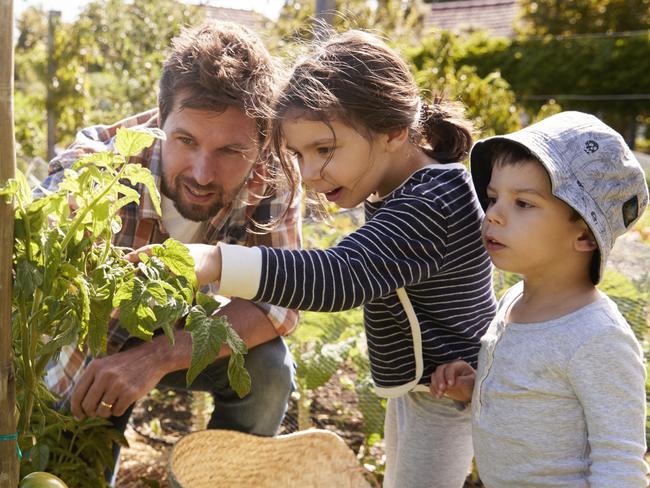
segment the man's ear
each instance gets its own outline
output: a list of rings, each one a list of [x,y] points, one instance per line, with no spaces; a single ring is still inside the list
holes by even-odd
[[[385,134],[385,138],[386,150],[390,152],[394,151],[398,149],[407,141],[409,133],[409,128],[404,128]]]
[[[589,229],[584,229],[577,238],[574,244],[575,250],[581,252],[591,252],[597,250],[598,246],[596,241],[592,233]]]

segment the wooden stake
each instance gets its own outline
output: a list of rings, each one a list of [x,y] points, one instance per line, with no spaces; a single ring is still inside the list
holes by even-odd
[[[15,440],[10,437],[16,434],[15,401],[15,377],[13,365],[11,330],[12,278],[12,258],[14,242],[14,215],[13,206],[0,199],[0,488],[14,488],[18,485],[19,469]],[[0,0],[0,186],[15,175],[15,148],[13,106],[14,49],[13,32],[13,0]]]

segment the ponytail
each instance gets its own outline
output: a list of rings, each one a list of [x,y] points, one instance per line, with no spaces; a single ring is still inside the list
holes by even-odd
[[[470,122],[463,117],[463,106],[459,103],[444,100],[437,95],[431,106],[422,101],[420,113],[420,122],[419,132],[424,144],[422,148],[428,155],[441,163],[459,162],[467,158],[472,145],[474,128]]]

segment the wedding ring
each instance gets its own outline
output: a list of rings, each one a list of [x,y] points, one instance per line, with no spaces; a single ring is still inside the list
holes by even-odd
[[[111,410],[113,405],[102,400],[100,401],[100,405],[105,407],[110,410]]]

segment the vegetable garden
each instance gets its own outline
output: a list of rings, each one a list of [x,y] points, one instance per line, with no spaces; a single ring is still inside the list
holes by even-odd
[[[171,240],[136,266],[124,259],[125,250],[111,245],[111,237],[120,225],[116,209],[137,201],[136,185],[146,185],[155,203],[158,197],[149,171],[127,161],[162,135],[156,132],[122,131],[114,152],[84,157],[68,170],[57,191],[33,197],[34,181],[44,176],[42,160],[47,154],[44,113],[47,108],[55,114],[60,144],[69,143],[75,129],[156,105],[154,87],[164,47],[183,23],[199,23],[201,14],[193,7],[176,8],[174,1],[90,2],[75,23],[58,25],[50,53],[54,61],[54,77],[46,70],[46,12],[31,8],[18,21],[19,34],[15,47],[15,108],[10,102],[14,76],[0,80],[0,92],[5,128],[15,120],[15,132],[0,131],[0,196],[1,244],[14,243],[0,262],[0,291],[13,282],[10,304],[0,296],[0,358],[12,358],[1,365],[0,404],[1,454],[0,487],[19,476],[8,458],[20,449],[20,478],[33,471],[48,471],[60,477],[70,486],[104,486],[104,471],[112,463],[111,442],[126,442],[101,419],[78,420],[53,408],[57,401],[45,387],[43,374],[50,359],[77,346],[101,355],[106,349],[106,326],[115,308],[130,334],[147,341],[158,329],[173,341],[173,327],[182,317],[193,341],[192,365],[188,372],[188,384],[211,362],[224,342],[232,349],[229,371],[230,384],[243,396],[251,386],[242,361],[247,349],[225,320],[211,316],[221,304],[198,291],[191,278],[194,266],[184,246]],[[445,32],[429,32],[415,43],[417,17],[402,5],[416,2],[383,1],[369,15],[366,2],[349,2],[350,13],[336,29],[359,25],[389,32],[410,62],[420,86],[433,93],[443,89],[452,97],[463,101],[483,136],[506,132],[552,112],[573,108],[596,112],[626,132],[633,120],[638,148],[647,148],[650,107],[647,99],[625,104],[538,98],[541,93],[562,93],[573,86],[590,93],[648,93],[650,33],[632,25],[626,37],[573,38],[539,37],[540,29],[516,40],[493,40],[480,33],[464,38]],[[372,390],[360,309],[336,314],[304,313],[297,331],[288,339],[297,367],[297,385],[282,432],[320,427],[336,431],[349,443],[374,484],[380,484],[383,472],[382,448],[384,404]],[[645,271],[629,276],[611,267],[600,287],[614,299],[646,349],[650,312],[650,262]],[[155,391],[140,403],[146,406],[137,419],[153,439],[165,438],[175,427],[162,426],[155,413],[171,408],[192,416],[198,429],[208,408],[206,397]],[[277,22],[267,27],[268,44],[288,59],[300,49],[298,31],[312,12],[298,2],[288,0]],[[305,247],[329,247],[360,223],[360,212],[339,212],[330,222],[306,221],[304,228]],[[650,247],[650,215],[646,212],[629,239]],[[164,486],[165,481],[137,471],[125,486]],[[494,273],[498,294],[517,280],[514,275]],[[10,26],[2,26],[2,46],[11,45]],[[3,0],[0,18],[11,18],[11,3]],[[13,66],[13,56],[1,54],[0,67]],[[19,171],[14,173],[14,134]],[[466,486],[481,486],[475,473]],[[128,33],[140,28],[138,39]],[[15,419],[5,414],[15,408]],[[556,66],[567,70],[558,75]]]

